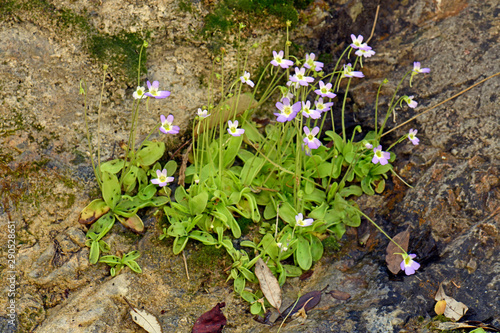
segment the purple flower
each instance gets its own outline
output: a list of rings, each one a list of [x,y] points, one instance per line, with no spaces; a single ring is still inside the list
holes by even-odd
[[[197,112],[198,117],[201,119],[206,118],[211,115],[210,113],[209,115],[207,110],[202,110],[200,107]]]
[[[278,102],[276,103],[276,107],[282,112],[273,114],[277,116],[277,121],[280,122],[290,121],[290,120],[294,119],[298,112],[300,111],[301,107],[301,102],[296,102],[295,104],[291,105],[290,106],[290,101],[288,98],[284,98],[283,97],[282,102]]]
[[[365,147],[368,149],[372,149],[373,147],[373,145],[367,142],[366,144],[365,142]]]
[[[420,264],[413,260],[416,256],[415,254],[408,254],[404,253],[406,254],[402,254],[403,258],[403,260],[400,265],[400,268],[404,271],[406,275],[410,275],[414,274],[416,270],[420,269]]]
[[[295,70],[295,75],[289,77],[290,81],[297,83],[303,86],[307,86],[309,83],[314,81],[314,78],[306,76],[305,75],[305,68],[298,69],[300,68],[296,67]]]
[[[323,81],[320,81],[319,84],[319,89],[315,90],[316,91],[314,92],[322,97],[327,97],[332,98],[336,97],[336,93],[335,95],[332,91],[331,93],[332,85],[331,83],[327,83],[326,86]]]
[[[331,102],[325,103],[323,102],[323,98],[320,98],[316,101],[315,102],[316,110],[320,112],[325,112],[331,109],[329,108],[335,103]]]
[[[254,87],[254,82],[250,80],[250,73],[245,71],[243,76],[240,77],[241,82],[244,83],[248,84],[249,86]]]
[[[310,149],[315,149],[319,148],[322,144],[320,140],[315,137],[319,132],[319,127],[314,127],[311,132],[308,127],[306,126],[305,125],[303,129],[306,135],[303,141]]]
[[[160,131],[166,134],[178,134],[180,129],[179,126],[173,126],[172,124],[174,119],[173,115],[169,115],[169,116],[165,118],[165,115],[160,115],[161,123]]]
[[[230,119],[228,122],[228,131],[230,135],[235,136],[241,136],[245,131],[244,129],[238,128],[238,122],[236,119],[233,123]]]
[[[421,68],[421,66],[420,62],[414,62],[413,73],[411,74],[425,73],[429,73],[430,71],[430,69],[428,68]]]
[[[417,108],[415,107],[419,104],[417,102],[413,100],[414,96],[403,96],[403,100],[407,103],[410,108]]]
[[[305,102],[307,103],[302,102],[302,115],[307,118],[317,119],[320,118],[321,114],[322,113],[316,110],[311,110],[310,107],[310,101]]]
[[[148,91],[149,92],[145,93],[146,96],[153,97],[157,99],[162,99],[167,97],[170,96],[170,92],[168,91],[159,91],[159,82],[157,81],[153,81],[152,85],[149,81],[147,81]]]
[[[296,221],[296,225],[302,227],[306,227],[312,225],[312,223],[315,221],[312,219],[303,219],[303,215],[304,214],[300,213],[299,214],[295,216]]]
[[[417,145],[419,144],[419,140],[416,136],[416,135],[418,131],[417,129],[410,129],[408,136],[408,138],[412,143],[413,145]]]
[[[364,36],[360,35],[356,38],[357,37],[353,34],[351,34],[352,43],[349,45],[354,49],[359,49],[362,45],[363,37]]]
[[[353,71],[353,69],[351,63],[346,64],[348,65],[344,65],[344,69],[343,72],[342,77],[354,77],[363,78],[364,76],[362,72],[360,71]]]
[[[138,86],[136,90],[135,92],[134,90],[133,97],[135,99],[142,99],[147,97],[145,93],[145,88],[141,86]]]
[[[317,72],[321,71],[323,66],[324,66],[324,63],[320,62],[314,61],[315,57],[315,54],[313,53],[309,54],[306,54],[306,60],[303,66],[309,69],[312,68]]]
[[[362,56],[366,58],[373,56],[375,53],[370,46],[366,45],[366,43],[364,43],[355,53],[356,55],[361,57]]]
[[[380,144],[378,147],[373,149],[374,153],[374,156],[372,160],[372,163],[376,164],[379,163],[382,165],[386,165],[387,164],[389,159],[390,159],[390,154],[391,153],[382,151],[382,147]]]
[[[276,51],[273,51],[273,59],[270,63],[274,66],[279,66],[284,69],[285,69],[293,65],[294,64],[293,61],[285,59],[283,59],[284,53],[282,50],[277,53]]]
[[[174,181],[174,177],[167,177],[167,170],[165,169],[161,170],[163,171],[157,170],[156,169],[157,179],[152,179],[151,181],[152,183],[161,186],[159,187],[163,187],[165,186],[169,183]]]

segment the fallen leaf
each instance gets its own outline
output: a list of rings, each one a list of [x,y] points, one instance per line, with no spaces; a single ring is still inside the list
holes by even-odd
[[[150,314],[144,310],[139,309],[133,307],[129,312],[131,316],[133,321],[143,328],[149,333],[163,333],[162,329],[157,319],[154,315]]]
[[[443,330],[453,330],[463,328],[475,328],[475,326],[473,326],[463,323],[444,322],[438,324],[438,329]]]
[[[312,276],[312,275],[314,272],[314,270],[309,270],[303,273],[303,274],[299,276],[299,280],[302,281],[307,279]]]
[[[351,295],[345,292],[344,292],[337,290],[333,290],[326,293],[327,294],[328,294],[334,298],[340,300],[348,300],[351,296]]]
[[[444,314],[446,306],[446,302],[443,298],[442,300],[438,301],[435,305],[434,309],[437,315],[441,315]]]
[[[192,333],[221,333],[224,326],[227,322],[226,318],[221,310],[221,308],[225,307],[225,303],[224,302],[220,303],[217,303],[210,311],[206,312],[199,317],[196,321],[192,329]]]
[[[307,293],[301,297],[280,314],[280,316],[276,319],[274,323],[286,319],[291,319],[296,317],[296,313],[300,313],[297,315],[306,314],[310,310],[316,306],[321,300],[321,293],[325,290],[330,286],[326,286],[323,290],[318,291],[314,291]]]
[[[460,319],[468,310],[468,307],[464,303],[456,301],[455,299],[451,297],[446,295],[443,288],[442,283],[440,283],[438,290],[435,296],[435,300],[439,302],[443,300],[447,303],[443,313],[445,317],[452,319],[456,321]]]
[[[279,285],[278,281],[264,261],[260,257],[255,264],[255,274],[259,281],[260,287],[264,295],[271,305],[279,311],[282,302],[281,289]]]
[[[394,254],[397,253],[401,253],[401,249],[396,246],[393,242],[389,242],[386,251],[386,261],[388,269],[394,274],[398,274],[401,269],[400,265],[403,260],[402,254]],[[409,230],[406,230],[393,237],[393,240],[397,243],[406,251],[407,251],[409,243],[409,239],[410,235]]]

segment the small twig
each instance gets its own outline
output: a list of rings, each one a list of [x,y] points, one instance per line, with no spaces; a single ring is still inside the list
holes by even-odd
[[[190,280],[188,269],[187,262],[184,252],[184,249],[182,252],[182,255],[184,263],[186,273],[188,281],[189,280]]]
[[[135,312],[138,312],[134,309],[136,308],[124,297],[126,296],[122,296],[123,298],[131,309]]]
[[[372,27],[371,34],[367,41],[365,42],[368,43],[370,41],[374,34],[375,27],[378,19],[379,9],[380,9],[380,5],[378,5],[376,10],[374,22]]]

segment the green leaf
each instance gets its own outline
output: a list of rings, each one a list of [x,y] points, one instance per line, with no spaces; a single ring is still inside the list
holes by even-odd
[[[116,265],[120,263],[120,258],[116,256],[112,255],[105,255],[107,256],[102,256],[99,260],[99,262],[108,264],[108,265],[112,266]]]
[[[102,172],[102,192],[103,198],[107,205],[113,210],[119,202],[121,198],[121,190],[119,182],[117,177],[113,174],[106,172]]]
[[[235,137],[231,137],[228,143],[227,147],[223,153],[223,169],[227,168],[233,164],[241,146],[242,141],[244,136],[237,136]]]
[[[242,298],[249,303],[251,303],[258,299],[257,298],[255,295],[248,291],[244,290],[240,293],[239,293]]]
[[[234,281],[234,289],[236,293],[241,294],[244,290],[246,282],[245,277],[241,276],[238,276]]]
[[[137,263],[138,262],[132,261],[128,261],[124,263],[133,271],[140,274],[141,272],[142,274],[142,269],[140,267]]]
[[[293,226],[295,225],[295,216],[299,214],[297,212],[288,202],[284,202],[280,207],[279,205],[279,211],[278,213],[280,218],[287,223]]]
[[[139,165],[144,166],[149,166],[153,164],[160,159],[163,155],[165,151],[165,146],[164,142],[159,142],[145,141],[142,148],[136,153],[135,159]]]
[[[240,246],[246,247],[250,247],[256,249],[257,247],[254,242],[245,240],[240,243]]]
[[[135,189],[137,182],[137,176],[139,168],[135,166],[131,166],[126,175],[124,176],[123,181],[123,188],[126,193],[130,193]]]
[[[106,234],[113,226],[115,221],[115,217],[113,213],[109,212],[108,213],[104,215],[92,225],[87,234],[88,235],[92,233],[94,233],[97,235],[94,240],[98,241],[103,238]]]
[[[277,261],[278,261],[279,257],[279,251],[280,251],[274,238],[271,234],[267,233],[265,234],[258,246],[263,248],[263,252],[267,254],[272,260]]]
[[[218,244],[218,241],[210,234],[209,233],[197,230],[195,230],[190,232],[189,237],[198,241],[204,244],[205,245],[214,245]]]
[[[101,252],[103,252],[108,253],[110,250],[110,246],[105,241],[101,239],[100,241],[99,239],[99,248]]]
[[[257,302],[256,302],[251,305],[250,310],[253,315],[260,315],[263,311],[261,303]]]
[[[329,208],[328,204],[325,203],[327,202],[322,202],[320,206],[315,207],[308,215],[309,217],[314,219],[315,220],[323,220],[326,214],[327,209]]]
[[[268,204],[265,207],[263,215],[264,219],[267,220],[273,219],[276,215],[277,213],[273,203],[272,202]]]
[[[122,263],[126,263],[128,261],[134,261],[140,257],[142,255],[137,251],[135,250],[130,252],[126,254],[125,254],[121,260]]]
[[[95,264],[98,262],[100,251],[99,246],[99,242],[97,241],[92,241],[89,254],[89,261],[91,264]]]
[[[333,131],[326,131],[325,135],[326,134],[329,137],[333,139],[335,147],[339,152],[343,151],[344,145],[343,139],[338,134]]]
[[[172,248],[173,252],[175,255],[179,254],[183,250],[186,245],[189,238],[190,237],[184,236],[182,237],[176,237],[173,243],[173,247]]]
[[[339,223],[329,227],[329,230],[335,234],[336,238],[340,240],[345,233],[346,231],[345,225],[343,223]]]
[[[347,155],[352,152],[353,152],[353,146],[351,142],[348,142],[348,143],[344,145],[344,147],[342,151],[342,156],[343,154],[347,162]],[[348,163],[352,163],[350,162],[348,161]]]
[[[377,185],[375,189],[375,193],[376,192],[379,194],[383,192],[385,188],[385,180],[383,179],[381,179]]]
[[[176,222],[169,226],[169,227],[167,230],[167,234],[172,237],[176,237],[186,236],[187,234],[185,227],[183,224],[184,223]]]
[[[283,265],[283,266],[286,271],[287,278],[288,277],[297,277],[301,275],[302,275],[303,271],[299,267],[292,265]]]
[[[120,171],[121,171],[125,164],[125,161],[121,159],[115,159],[101,164],[100,167],[100,171],[103,172],[107,172],[112,174],[116,174]]]
[[[141,218],[136,214],[134,215],[129,217],[124,219],[125,218],[118,218],[118,219],[122,224],[123,225],[134,232],[138,233],[142,233],[144,231],[145,227],[143,222]]]
[[[364,178],[363,178],[361,182],[361,187],[365,193],[369,195],[373,195],[375,194],[373,189],[371,185],[372,177],[368,176]]]
[[[189,196],[183,186],[179,186],[176,190],[174,196],[177,203],[182,205],[188,208]]]
[[[312,260],[314,261],[318,261],[321,259],[324,250],[322,242],[315,236],[313,235],[308,235],[309,240],[311,245],[311,252]]]
[[[145,201],[150,200],[156,194],[157,190],[156,185],[151,183],[151,184],[148,185],[142,188],[139,192],[137,196],[140,200]]]
[[[208,199],[208,194],[205,190],[194,197],[190,199],[189,200],[189,205],[190,213],[193,215],[198,215],[204,212],[205,209],[207,205]]]
[[[356,185],[352,185],[342,189],[339,193],[344,198],[346,198],[352,195],[359,196],[360,196],[364,193],[363,192],[362,188]]]
[[[385,165],[377,164],[370,170],[370,174],[373,175],[385,174],[387,172],[392,168],[392,165],[388,163],[388,164]]]
[[[320,164],[319,163],[318,170],[320,179],[321,178],[325,178],[331,176],[333,176],[335,166],[334,165],[334,164],[328,162],[324,162]]]
[[[177,167],[177,163],[173,160],[171,160],[167,162],[164,167],[167,171],[167,175],[171,176],[175,174]]]
[[[298,235],[297,249],[296,250],[295,254],[296,260],[300,267],[302,269],[305,271],[309,270],[312,264],[312,258],[310,245],[308,241],[302,235]]]
[[[109,206],[101,199],[94,200],[81,211],[79,218],[79,223],[86,225],[92,224],[96,221],[110,210]]]
[[[245,278],[247,280],[251,282],[255,282],[256,281],[256,277],[255,277],[254,273],[253,273],[248,269],[242,266],[241,266],[237,268],[242,274]]]
[[[254,157],[245,162],[244,166],[241,172],[241,179],[242,183],[249,185],[251,185],[254,180],[256,179],[258,174],[264,165],[266,161],[264,158],[256,157]]]

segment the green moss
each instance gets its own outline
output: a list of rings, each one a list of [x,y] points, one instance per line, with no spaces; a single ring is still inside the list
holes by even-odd
[[[241,230],[241,234],[244,235],[248,234],[250,226],[251,225],[253,225],[253,221],[250,219],[248,219],[241,217],[237,219],[237,222]]]
[[[330,236],[328,237],[322,241],[324,248],[325,252],[331,253],[339,251],[340,247],[340,246],[337,240],[334,236]]]
[[[188,12],[191,13],[193,12],[193,8],[192,4],[190,0],[180,0],[178,4],[180,10],[184,12]]]
[[[308,5],[312,3],[312,0],[221,0],[215,7],[210,14],[205,17],[205,24],[202,32],[207,36],[211,37],[218,32],[226,32],[237,27],[237,22],[241,22],[260,25],[264,22],[271,16],[278,18],[284,27],[286,21],[291,21],[292,27],[297,25],[299,18],[298,9],[305,9]]]
[[[223,248],[217,248],[214,246],[207,246],[200,244],[196,244],[198,249],[192,253],[189,259],[189,265],[203,270],[209,270],[220,266],[221,261],[225,260],[230,261],[226,252]]]
[[[133,82],[137,77],[137,65],[139,61],[139,52],[144,40],[138,33],[129,33],[123,32],[115,36],[104,34],[93,34],[88,38],[87,43],[89,54],[101,62],[108,64],[111,68],[111,72],[121,72],[125,75]],[[143,49],[141,60],[141,73],[146,73],[147,69],[145,64],[147,59],[147,52]],[[145,37],[146,39],[150,36],[148,32]]]

